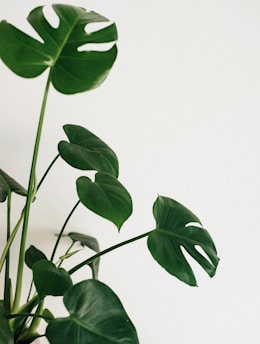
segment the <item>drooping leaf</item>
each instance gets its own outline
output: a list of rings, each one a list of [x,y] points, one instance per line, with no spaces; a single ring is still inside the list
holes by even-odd
[[[131,197],[128,192],[120,182],[116,178],[111,175],[102,173],[96,173],[95,178],[95,182],[92,182],[90,178],[86,177],[81,177],[77,179],[77,190],[80,201],[89,209],[99,215],[115,224],[119,231],[123,224],[128,218],[132,212],[132,202]]]
[[[4,305],[4,301],[2,300],[0,300],[0,325],[1,323],[0,330],[0,343],[8,344],[12,344],[14,343],[14,339],[10,328],[7,316]]]
[[[178,202],[166,197],[159,196],[154,204],[153,211],[156,222],[156,230],[151,233],[148,238],[148,247],[152,255],[157,262],[171,274],[189,285],[193,286],[197,285],[195,276],[182,250],[183,248],[193,258],[197,261],[210,277],[214,276],[219,261],[214,243],[207,230],[201,227],[199,219],[189,210]],[[205,254],[199,253],[198,247],[203,250]]]
[[[75,285],[68,290],[64,296],[64,304],[70,314],[67,318],[58,318],[50,322],[47,328],[46,334],[50,344],[62,343],[65,344],[70,344],[73,337],[73,344],[80,344],[84,343],[93,344],[106,344],[110,343],[119,344],[138,344],[139,342],[135,328],[124,309],[122,303],[114,292],[106,285],[96,280],[86,280]]]
[[[68,235],[73,242],[78,242],[83,246],[85,246],[89,248],[98,253],[100,250],[99,245],[97,239],[91,236],[86,235],[81,233],[72,232],[68,234]]]
[[[63,128],[70,142],[64,141],[59,142],[58,149],[61,156],[67,163],[74,167],[78,169],[85,170],[94,170],[100,172],[108,173],[114,175],[112,176],[118,177],[118,161],[116,155],[106,143],[105,143],[95,135],[86,129],[80,126],[76,125],[65,125]]]
[[[99,244],[96,238],[80,233],[78,233],[72,232],[67,235],[75,242],[77,241],[81,243],[82,246],[85,246],[91,249],[97,253],[100,252]],[[93,262],[89,263],[91,264],[89,265],[92,271],[93,278],[97,278],[98,276],[99,266],[100,262],[100,258],[96,258]]]
[[[40,260],[47,260],[47,258],[44,253],[35,247],[36,246],[31,245],[26,251],[25,256],[25,262],[27,266],[31,269],[36,262]]]
[[[24,188],[17,182],[7,174],[1,169],[0,170],[0,202],[4,202],[6,199],[9,193],[14,192],[22,196],[26,196],[27,194],[27,192],[25,188]]]
[[[103,22],[108,22],[108,19],[94,12],[87,12],[84,8],[61,4],[54,4],[53,8],[59,18],[59,24],[58,28],[54,28],[49,24],[44,15],[42,6],[32,10],[27,19],[31,25],[39,35],[44,42],[39,41],[24,33],[6,21],[0,22],[0,55],[4,63],[14,72],[23,77],[29,78],[38,76],[51,66],[52,70],[52,82],[55,88],[62,93],[69,94],[86,91],[94,88],[100,85],[107,76],[116,58],[117,53],[117,49],[114,43],[117,38],[117,31],[114,23],[94,32],[87,32],[85,29],[87,24]],[[87,44],[101,45],[104,43],[112,43],[112,47],[104,51],[97,51],[101,49],[88,49],[81,51],[78,49]]]
[[[56,267],[52,262],[45,260],[40,260],[33,265],[33,279],[38,293],[40,297],[48,295],[57,296],[63,296],[66,290],[72,285],[72,281],[67,271],[61,268]]]

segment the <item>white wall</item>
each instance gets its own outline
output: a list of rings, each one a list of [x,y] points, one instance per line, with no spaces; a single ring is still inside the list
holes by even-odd
[[[119,235],[111,224],[94,216],[82,207],[70,223],[70,231],[84,231],[98,238],[102,248],[152,229],[154,224],[151,208],[158,193],[180,201],[195,212],[214,238],[221,259],[216,277],[211,280],[194,264],[198,278],[199,288],[188,287],[166,273],[154,262],[146,248],[145,240],[103,257],[100,275],[101,280],[109,285],[119,295],[136,327],[142,344],[192,343],[197,344],[254,344],[260,341],[259,319],[260,313],[259,243],[260,239],[259,217],[260,193],[259,131],[260,85],[260,2],[255,0],[240,0],[126,1],[111,0],[81,1],[58,1],[79,5],[96,11],[116,21],[119,33],[119,56],[110,76],[101,88],[88,93],[72,96],[61,95],[52,89],[47,110],[46,124],[40,154],[39,177],[56,153],[56,144],[63,136],[61,126],[66,123],[80,124],[94,132],[109,144],[118,155],[120,163],[120,179],[128,188],[134,200],[134,213]],[[26,186],[32,145],[46,74],[35,80],[25,80],[14,75],[1,64],[1,106],[0,145],[1,167]],[[59,161],[46,184],[46,190],[39,193],[38,204],[33,208],[31,242],[50,251],[50,243],[76,200],[74,180],[79,174]],[[15,0],[1,2],[1,17],[21,28],[31,31],[24,19],[33,7],[52,1]],[[56,191],[55,197],[51,193],[51,188]],[[0,211],[4,213],[4,206],[0,205]]]

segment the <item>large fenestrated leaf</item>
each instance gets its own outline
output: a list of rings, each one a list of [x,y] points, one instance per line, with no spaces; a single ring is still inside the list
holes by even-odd
[[[6,173],[1,169],[0,170],[0,202],[4,202],[6,199],[9,193],[14,192],[17,194],[24,196],[28,195],[27,194],[27,192],[25,188],[23,187]]]
[[[96,280],[86,280],[75,285],[68,290],[64,296],[64,304],[70,314],[67,318],[58,318],[50,322],[47,328],[46,334],[50,344],[62,343],[65,344],[70,344],[73,338],[73,344],[80,344],[84,343],[93,344],[137,344],[139,343],[136,331],[123,306],[116,294],[106,285]]]
[[[171,274],[189,285],[193,286],[197,285],[195,276],[191,267],[184,255],[182,249],[186,250],[189,255],[197,261],[210,277],[214,276],[219,261],[214,243],[207,230],[202,227],[198,218],[189,210],[178,202],[166,197],[159,196],[154,204],[153,211],[156,222],[156,230],[151,233],[148,238],[148,247],[152,255],[157,262]],[[204,253],[199,252],[198,247],[204,251]]]
[[[55,88],[62,93],[69,94],[86,91],[94,88],[98,86],[104,81],[116,58],[117,52],[116,44],[113,44],[117,37],[116,27],[114,23],[94,32],[86,32],[85,28],[88,23],[108,22],[108,19],[94,12],[87,12],[84,8],[61,4],[54,4],[53,8],[59,18],[59,24],[58,28],[54,28],[49,24],[44,15],[42,6],[34,9],[27,18],[29,22],[44,42],[39,41],[24,33],[6,21],[0,22],[0,55],[5,64],[13,71],[20,76],[29,78],[38,76],[50,66],[52,69],[52,82]],[[88,44],[94,44],[111,43],[112,47],[104,51],[94,51],[93,47],[79,52],[79,48]]]
[[[59,142],[58,149],[61,156],[67,163],[74,167],[78,169],[85,170],[94,170],[100,172],[108,173],[118,177],[118,161],[116,155],[110,147],[98,137],[88,130],[80,126],[76,125],[72,125],[68,124],[63,127],[66,134],[68,138],[69,142],[65,141]]]
[[[119,229],[132,213],[132,202],[131,197],[128,192],[122,184],[114,177],[112,175],[98,172],[95,176],[95,180],[93,183],[90,178],[86,177],[81,177],[77,179],[77,192],[80,200],[87,208],[106,219],[114,223],[117,227]]]

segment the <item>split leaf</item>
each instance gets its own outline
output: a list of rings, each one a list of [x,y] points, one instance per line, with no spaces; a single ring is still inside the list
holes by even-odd
[[[0,22],[0,55],[4,63],[14,72],[23,77],[30,78],[38,76],[51,66],[52,70],[52,82],[54,87],[60,92],[67,94],[71,94],[86,91],[98,87],[104,80],[107,76],[116,58],[117,53],[117,49],[114,43],[117,38],[117,31],[114,22],[103,28],[93,32],[87,32],[86,28],[88,24],[103,22],[108,22],[108,19],[94,12],[87,12],[84,8],[63,4],[56,4],[52,6],[59,19],[59,26],[56,28],[52,27],[45,17],[43,11],[43,7],[38,7],[31,11],[27,19],[28,21],[38,34],[43,41],[37,40],[5,21]],[[109,43],[113,46],[103,51],[97,48],[91,48],[92,44],[99,46],[104,43]],[[88,49],[86,45],[90,45]]]
[[[182,250],[183,249],[193,258],[197,261],[210,277],[214,277],[219,260],[214,243],[207,230],[201,227],[199,219],[189,210],[179,203],[169,198],[165,197],[159,196],[154,204],[153,211],[156,222],[156,230],[152,231],[148,238],[148,247],[152,255],[157,262],[171,274],[175,276],[182,281],[192,286],[196,286],[197,284],[194,274]],[[198,251],[198,247],[204,251],[205,255]]]

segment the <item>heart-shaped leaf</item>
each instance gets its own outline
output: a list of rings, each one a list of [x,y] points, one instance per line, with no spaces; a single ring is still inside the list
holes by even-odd
[[[108,22],[108,19],[94,12],[87,12],[84,8],[61,4],[56,4],[52,6],[59,19],[59,24],[58,28],[53,28],[46,19],[43,13],[43,7],[37,7],[28,16],[28,21],[43,40],[43,43],[24,33],[12,25],[5,21],[0,22],[0,55],[5,64],[18,75],[29,78],[38,76],[48,68],[52,67],[52,82],[55,88],[62,93],[69,94],[86,91],[94,88],[98,86],[104,81],[116,58],[117,52],[116,46],[114,42],[117,38],[117,33],[115,24],[111,24],[101,29],[94,32],[87,32],[85,29],[89,23]],[[79,48],[88,44],[95,44],[99,45],[104,43],[112,43],[113,45],[110,49],[103,51],[95,51],[88,49],[81,51]]]
[[[193,286],[197,285],[195,277],[193,272],[183,253],[182,247],[197,261],[210,277],[214,276],[219,261],[214,243],[208,232],[202,227],[198,218],[189,210],[179,203],[169,198],[165,197],[159,196],[154,204],[153,211],[156,222],[156,230],[151,232],[148,238],[148,247],[152,255],[157,262],[171,274],[189,285]],[[204,251],[205,256],[197,250],[198,246]]]
[[[86,177],[81,177],[77,179],[77,190],[80,201],[89,209],[104,218],[109,220],[115,224],[119,230],[123,224],[132,213],[132,202],[131,197],[128,192],[120,182],[116,178],[111,175],[102,173],[96,173],[95,178],[95,182],[92,182],[90,178]]]
[[[10,328],[6,313],[3,300],[0,300],[0,325],[1,323],[0,330],[0,343],[7,344],[12,344],[14,343],[14,339]]]
[[[0,202],[4,202],[9,194],[12,192],[16,192],[14,193],[24,196],[28,195],[27,194],[27,192],[25,188],[24,188],[17,182],[7,174],[1,169],[0,170]]]
[[[139,343],[136,331],[131,321],[125,311],[122,304],[116,294],[106,285],[96,280],[86,280],[75,285],[68,290],[64,296],[64,304],[70,314],[68,318],[58,318],[50,322],[47,328],[46,334],[50,344],[62,343],[66,344],[70,344],[73,337],[73,344],[80,344],[84,343],[93,344],[106,344],[110,343],[119,344],[137,344]]]
[[[110,147],[95,135],[86,129],[80,126],[76,125],[65,125],[63,128],[69,140],[69,143],[65,141],[59,142],[58,149],[61,156],[67,163],[74,167],[78,169],[85,170],[94,170],[100,172],[108,173],[118,177],[118,161],[116,155],[110,148]]]
[[[57,296],[63,296],[66,290],[72,285],[72,281],[67,271],[61,268],[57,268],[51,261],[44,260],[40,260],[33,265],[33,279],[38,293],[40,297],[48,295]]]
[[[36,246],[31,245],[26,251],[25,256],[25,262],[27,266],[31,269],[36,262],[40,260],[47,260],[47,258],[44,253],[35,247]]]

